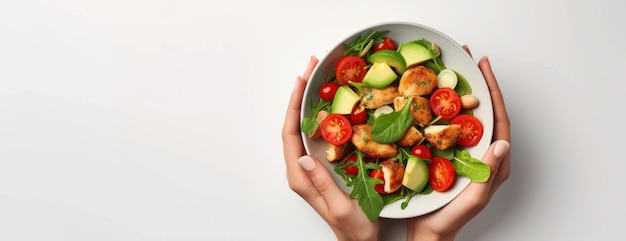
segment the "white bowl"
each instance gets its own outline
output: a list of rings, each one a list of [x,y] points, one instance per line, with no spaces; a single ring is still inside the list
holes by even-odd
[[[317,103],[319,99],[319,88],[325,83],[329,72],[334,68],[344,51],[343,43],[349,43],[359,35],[365,36],[372,30],[390,30],[387,36],[393,39],[398,44],[423,38],[437,44],[441,50],[441,59],[445,66],[461,73],[468,81],[473,91],[473,95],[479,99],[479,106],[472,112],[483,123],[484,133],[482,138],[477,146],[466,149],[473,158],[481,159],[490,144],[493,130],[493,116],[491,100],[487,85],[481,72],[473,58],[466,53],[460,44],[444,34],[428,26],[409,22],[385,22],[366,27],[344,37],[323,56],[313,72],[305,90],[302,103],[301,119],[311,115],[310,102]],[[450,202],[470,184],[470,179],[457,175],[456,181],[448,191],[440,193],[436,192],[426,195],[418,194],[412,197],[406,209],[401,209],[401,204],[404,200],[397,201],[383,207],[379,217],[399,219],[420,216],[434,211],[444,206]],[[312,140],[306,135],[302,135],[303,140],[307,153],[315,156],[324,163],[340,187],[349,194],[351,190],[340,176],[335,173],[333,169],[337,164],[326,161],[326,151],[328,144],[321,138]]]

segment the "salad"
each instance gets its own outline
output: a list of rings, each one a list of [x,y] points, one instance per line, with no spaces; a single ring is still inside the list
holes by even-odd
[[[401,208],[406,208],[413,195],[427,195],[433,192],[445,192],[452,186],[459,175],[468,177],[472,182],[484,182],[490,177],[490,169],[486,164],[471,156],[464,148],[476,146],[483,136],[483,126],[472,110],[478,106],[478,99],[472,95],[471,86],[461,73],[446,67],[440,58],[442,54],[437,44],[423,38],[400,43],[386,36],[390,31],[370,31],[366,36],[359,36],[350,43],[344,43],[344,52],[333,70],[328,73],[327,81],[319,90],[319,102],[311,104],[311,114],[302,120],[301,131],[313,139],[322,139],[328,143],[326,160],[336,164],[334,170],[352,190],[350,197],[358,200],[360,206],[370,220],[376,220],[385,205],[403,200]]]

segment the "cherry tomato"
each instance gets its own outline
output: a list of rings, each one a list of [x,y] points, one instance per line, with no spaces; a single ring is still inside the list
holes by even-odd
[[[411,150],[412,155],[416,156],[422,159],[431,160],[432,158],[432,151],[425,145],[415,145]]]
[[[458,139],[456,144],[467,147],[472,146],[476,146],[482,138],[483,134],[483,128],[482,124],[475,116],[468,114],[460,114],[451,121],[451,124],[459,124],[461,127],[461,137]]]
[[[430,97],[430,102],[431,108],[435,115],[441,116],[441,119],[446,120],[450,120],[459,114],[462,107],[461,105],[460,98],[456,92],[452,88],[438,88]]]
[[[346,167],[343,169],[346,174],[351,175],[357,175],[358,173],[358,167],[354,166],[349,166],[351,167]],[[357,154],[355,153],[353,154],[352,154],[345,159],[343,164],[344,164],[357,161]],[[374,162],[376,160],[375,159],[365,156],[363,158],[363,162],[368,163]]]
[[[323,100],[327,100],[328,101],[333,100],[334,96],[336,92],[339,87],[339,85],[333,82],[328,82],[321,86],[320,91],[320,96]]]
[[[359,105],[356,105],[349,116],[350,120],[353,125],[362,124],[366,123],[368,115],[368,114],[365,108]]]
[[[429,179],[428,181],[433,190],[440,192],[443,192],[450,188],[453,183],[454,183],[456,175],[453,165],[450,160],[440,157],[433,157],[430,163],[427,165],[429,170]]]
[[[351,175],[357,175],[358,173],[358,168],[355,166],[349,166],[351,167],[346,167],[343,169],[346,174]],[[355,153],[346,158],[344,162],[344,164],[357,161],[357,154]]]
[[[374,188],[380,194],[389,194],[384,190],[385,180],[383,171],[379,169],[375,169],[370,173],[370,177],[375,178],[377,178],[383,181],[383,183],[381,184],[376,184]]]
[[[336,145],[343,145],[351,139],[352,135],[352,127],[349,121],[345,116],[338,114],[329,114],[320,125],[322,137],[331,144]]]
[[[336,68],[336,78],[340,85],[347,85],[348,81],[357,82],[362,82],[363,78],[367,71],[366,68],[366,64],[365,60],[357,56],[343,56],[339,61]]]
[[[383,37],[382,40],[384,40],[380,43],[374,45],[373,47],[373,51],[375,52],[381,50],[396,50],[395,44],[393,40],[389,38]]]

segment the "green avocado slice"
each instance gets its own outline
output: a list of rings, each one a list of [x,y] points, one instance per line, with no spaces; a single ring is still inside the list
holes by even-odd
[[[384,62],[385,63],[392,67],[397,74],[402,75],[407,67],[406,62],[403,56],[399,52],[392,50],[380,50],[375,52],[368,57],[367,60],[370,63]]]
[[[366,86],[374,88],[385,88],[391,83],[399,77],[392,68],[385,62],[374,62],[365,75],[362,82]]]

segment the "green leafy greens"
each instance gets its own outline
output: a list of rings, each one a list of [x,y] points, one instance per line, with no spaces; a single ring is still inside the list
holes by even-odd
[[[469,153],[465,150],[455,149],[455,154],[452,163],[454,167],[457,174],[468,177],[472,182],[483,182],[487,181],[490,176],[491,171],[488,165],[475,158],[470,157]]]
[[[312,115],[304,118],[303,119],[301,123],[301,131],[306,134],[309,134],[313,132],[319,125],[316,119],[318,114],[321,110],[328,109],[330,106],[332,102],[321,99],[320,100],[316,106],[312,106],[312,102],[311,104],[312,108]]]
[[[413,99],[409,98],[406,103],[400,111],[396,111],[388,114],[382,114],[375,119],[372,128],[372,138],[375,142],[380,143],[392,143],[397,141],[402,138],[406,131],[410,126],[414,124],[414,121],[410,113],[410,107]]]
[[[422,38],[423,39],[417,40],[415,42],[427,48],[431,55],[432,59],[423,63],[424,66],[433,70],[437,75],[441,71],[447,68],[443,63],[441,59],[441,54],[440,50],[437,45],[427,40]],[[464,76],[455,70],[453,70],[457,76],[457,85],[454,90],[459,94],[459,96],[467,94],[472,94],[472,89],[467,80]]]
[[[382,42],[382,37],[391,31],[385,30],[383,31],[372,31],[364,38],[360,35],[355,38],[350,45],[348,45],[344,43],[344,52],[343,56],[354,55],[359,55],[363,50],[369,43],[372,40],[374,45],[375,44]]]
[[[335,172],[338,173],[345,181],[346,179],[347,186],[353,188],[350,194],[350,198],[357,199],[360,207],[369,219],[373,221],[377,220],[385,203],[382,196],[375,190],[374,186],[377,184],[383,184],[382,180],[368,176],[368,170],[373,169],[380,169],[381,167],[375,163],[367,163],[363,161],[363,155],[360,151],[356,150],[357,158],[356,162],[335,166]],[[358,174],[352,177],[345,174],[342,170],[348,166],[356,166],[358,169]]]

